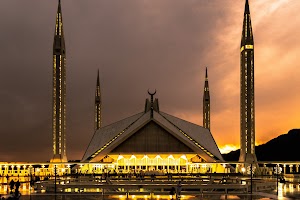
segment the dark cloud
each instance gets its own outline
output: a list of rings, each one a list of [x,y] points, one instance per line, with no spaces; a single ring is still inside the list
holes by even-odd
[[[64,0],[62,6],[67,55],[67,149],[68,159],[80,159],[93,134],[93,108],[96,73],[99,68],[100,73],[103,107],[103,121],[106,125],[143,110],[144,104],[148,89],[157,89],[161,110],[182,117],[195,123],[202,124],[202,97],[205,67],[208,66],[212,104],[212,131],[219,145],[231,143],[237,145],[239,141],[239,48],[244,2],[212,0],[207,1],[157,0],[150,1],[142,0],[102,0],[76,1]],[[12,0],[8,1],[0,1],[0,48],[1,74],[0,85],[1,125],[0,132],[2,140],[0,160],[34,160],[39,161],[50,160],[52,153],[51,145],[52,63],[52,51],[55,17],[58,2],[51,0],[25,0],[27,1]],[[270,40],[265,40],[266,35],[259,29],[274,30],[273,26],[267,26],[271,20],[263,21],[261,16],[257,16],[261,21],[252,20],[255,28],[256,49],[263,49],[274,42]],[[265,72],[260,66],[257,71],[259,85],[266,85],[257,90],[258,108],[263,108],[266,91],[272,92],[271,87],[259,76]],[[289,55],[295,54],[300,43],[286,39],[273,49],[285,49],[281,46],[293,45],[293,50]],[[274,38],[285,38],[294,28],[290,26]],[[256,66],[265,65],[264,56],[266,52],[261,50]],[[260,1],[253,1],[251,12],[259,12]],[[265,120],[264,116],[258,111],[259,120]],[[287,23],[282,19],[278,19],[275,23]],[[267,127],[258,129],[269,133]],[[293,124],[289,123],[281,126],[286,127]],[[293,12],[291,7],[283,7]],[[271,138],[261,135],[263,139]],[[270,4],[277,2],[269,0]],[[286,19],[290,15],[284,15]]]

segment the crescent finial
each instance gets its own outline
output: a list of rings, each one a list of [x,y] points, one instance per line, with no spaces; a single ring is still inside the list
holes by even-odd
[[[148,94],[152,96],[156,94],[156,88],[154,92],[155,93],[150,93],[149,88],[148,90]]]

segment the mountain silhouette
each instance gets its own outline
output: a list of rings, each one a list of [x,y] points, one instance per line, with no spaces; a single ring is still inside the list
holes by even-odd
[[[287,134],[283,134],[271,140],[264,144],[255,147],[256,156],[258,161],[300,161],[300,129],[291,129]],[[227,161],[238,161],[240,153],[240,149],[235,151],[231,151],[230,153],[226,154],[222,154],[223,158]]]

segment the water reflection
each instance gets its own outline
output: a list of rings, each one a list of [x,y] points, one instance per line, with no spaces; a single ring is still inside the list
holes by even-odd
[[[26,195],[30,194],[30,193],[34,192],[33,188],[31,187],[30,186],[30,178],[28,177],[9,177],[8,181],[6,177],[0,177],[0,194],[7,194],[11,191],[10,190],[9,184],[12,179],[15,182],[19,180],[20,182],[20,186],[19,190],[21,194]]]
[[[67,193],[55,195],[47,193],[43,193],[37,192],[34,188],[30,186],[30,177],[10,177],[7,181],[7,177],[0,177],[0,194],[9,194],[9,182],[12,180],[16,181],[19,180],[21,184],[20,189],[22,196],[21,200],[74,200],[79,199],[79,200],[114,199],[118,199],[123,200],[127,199],[138,200],[160,200],[167,199],[165,200],[175,199],[175,196],[165,195],[153,195],[155,194],[147,195],[144,194],[140,195],[137,193],[133,195],[114,195],[102,194],[99,188],[91,189],[93,188],[80,188],[76,193],[72,193],[65,191]],[[237,195],[239,196],[233,195],[181,195],[181,199],[185,200],[186,199],[212,200],[217,199],[230,199],[253,200],[264,200],[275,199],[272,197],[267,197],[267,195]],[[278,185],[278,199],[285,199],[285,197],[289,197],[295,199],[300,199],[300,184],[280,183]],[[277,191],[276,189],[265,194],[277,195]],[[292,179],[288,181],[293,181]]]
[[[298,184],[294,184],[286,183],[288,184],[280,183],[279,182],[278,189],[278,199],[285,199],[285,197],[289,197],[293,198],[300,199],[300,185]]]

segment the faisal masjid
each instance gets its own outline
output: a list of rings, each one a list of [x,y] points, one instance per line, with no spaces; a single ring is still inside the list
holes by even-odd
[[[145,107],[141,108],[141,112],[109,125],[105,126],[101,125],[102,117],[101,113],[102,109],[101,92],[99,77],[99,70],[97,76],[95,98],[95,132],[81,160],[82,164],[75,169],[85,173],[100,172],[110,170],[128,172],[135,170],[170,172],[228,172],[233,169],[230,165],[226,165],[224,160],[210,130],[210,99],[208,77],[208,73],[206,68],[203,96],[203,127],[168,114],[162,111],[159,105],[159,100],[155,98],[156,90],[152,91],[148,91],[149,97],[145,102]],[[256,158],[254,150],[255,138],[255,129],[254,124],[255,120],[254,109],[254,46],[249,5],[248,0],[246,0],[245,7],[240,56],[241,64],[241,105],[240,109],[241,115],[241,149],[240,162],[244,163],[255,162]],[[66,62],[67,54],[64,36],[62,10],[61,1],[59,0],[56,18],[54,39],[53,46],[53,92],[52,111],[53,156],[50,161],[52,163],[67,163],[66,128]],[[44,173],[49,173],[54,170],[48,168]]]
[[[112,171],[117,172],[147,171],[167,173],[179,172],[186,173],[220,173],[239,172],[251,163],[258,169],[257,161],[255,153],[255,118],[254,85],[254,44],[250,13],[248,0],[245,3],[240,50],[240,72],[240,156],[236,170],[224,160],[210,130],[210,96],[207,68],[205,73],[203,95],[203,127],[163,112],[159,105],[159,99],[155,98],[156,89],[148,90],[149,97],[145,102],[145,107],[141,108],[141,112],[109,125],[102,127],[102,111],[101,88],[98,71],[96,84],[94,114],[94,134],[90,141],[80,162],[75,167],[71,167],[67,160],[66,107],[66,64],[67,54],[63,28],[62,5],[58,0],[53,47],[53,71],[52,122],[53,156],[48,164],[43,165],[38,172],[45,175],[53,173],[53,166],[57,167],[58,173],[71,172],[72,169],[82,173],[100,173]],[[0,175],[19,173],[28,173],[29,163],[21,163],[9,164],[5,162],[0,162]],[[18,172],[14,170],[17,165]]]
[[[151,93],[148,89],[149,97],[145,103],[145,108],[139,113],[107,126],[101,127],[101,121],[102,117],[101,112],[102,103],[101,98],[101,90],[99,80],[99,71],[97,77],[95,99],[95,132],[85,152],[81,161],[85,163],[97,163],[97,165],[85,164],[81,165],[79,170],[83,172],[89,173],[106,170],[111,170],[127,172],[135,170],[174,172],[225,172],[227,169],[219,149],[210,130],[210,100],[207,68],[203,96],[203,127],[178,118],[161,111],[159,105],[159,100],[155,96],[156,90]],[[241,66],[241,149],[240,162],[252,162],[256,161],[254,149],[255,140],[254,113],[254,46],[249,5],[247,0],[246,0],[240,54]],[[53,155],[51,162],[67,162],[66,145],[66,49],[64,40],[63,21],[61,3],[59,0],[57,13],[53,49]]]
[[[183,194],[200,199],[206,194],[220,195],[232,193],[240,196],[255,191],[268,198],[275,194],[262,193],[262,191],[274,190],[275,186],[279,198],[280,192],[278,183],[279,176],[286,175],[286,170],[289,166],[289,175],[294,175],[293,172],[299,173],[300,162],[259,162],[256,157],[255,150],[255,113],[254,80],[254,43],[249,5],[248,0],[245,1],[240,50],[240,83],[240,153],[239,160],[235,162],[226,162],[223,157],[210,130],[211,106],[208,73],[207,67],[204,78],[203,99],[203,122],[202,126],[187,121],[171,115],[163,111],[159,104],[159,99],[155,96],[157,92],[154,88],[145,90],[149,95],[139,113],[127,117],[110,125],[102,126],[102,97],[98,70],[96,82],[94,113],[94,133],[87,147],[82,149],[84,153],[81,159],[75,162],[67,160],[66,102],[66,80],[67,54],[64,35],[61,0],[58,0],[53,47],[52,118],[52,140],[53,154],[48,162],[33,163],[25,162],[0,162],[0,195],[5,194],[12,195],[14,185],[13,179],[17,178],[20,186],[19,179],[22,183],[21,193],[42,192],[54,193],[56,199],[57,193],[91,193],[97,194],[112,196],[121,199],[125,196],[134,199],[139,195],[138,199],[160,199],[164,194],[164,199],[172,199],[176,191],[176,199],[184,198]],[[299,182],[290,189],[298,188],[300,194],[300,186]],[[256,175],[269,177],[253,180]],[[14,199],[19,199],[17,187]]]

